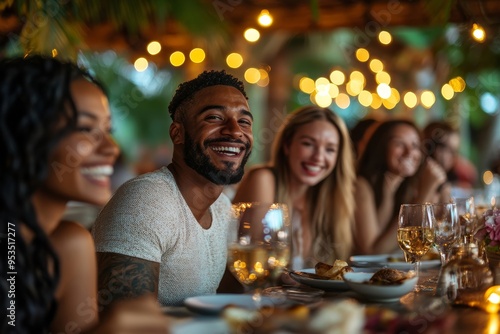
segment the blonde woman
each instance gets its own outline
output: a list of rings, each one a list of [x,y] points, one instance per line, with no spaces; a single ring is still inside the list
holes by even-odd
[[[288,116],[277,135],[274,142],[271,161],[268,165],[256,167],[246,173],[232,202],[253,201],[269,202],[273,201],[286,203],[291,207],[293,229],[292,260],[291,267],[295,269],[310,267],[319,261],[333,264],[335,259],[347,260],[353,247],[352,232],[352,225],[354,206],[353,190],[355,177],[352,147],[347,128],[341,118],[328,109],[308,105],[297,110]]]

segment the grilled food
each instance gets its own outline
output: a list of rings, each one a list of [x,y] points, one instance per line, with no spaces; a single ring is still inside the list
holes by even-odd
[[[333,265],[330,265],[322,262],[318,262],[315,267],[316,274],[327,278],[331,280],[343,280],[343,274],[346,272],[351,272],[354,270],[349,266],[348,266],[347,262],[340,260],[336,260]]]
[[[414,277],[413,276],[402,271],[390,268],[383,268],[374,273],[368,282],[371,284],[382,285],[397,285],[401,284],[408,278]]]

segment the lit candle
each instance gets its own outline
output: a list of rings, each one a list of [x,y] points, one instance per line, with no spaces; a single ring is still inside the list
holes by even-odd
[[[500,309],[500,285],[496,285],[489,288],[488,289],[485,293],[484,298],[485,302],[484,309],[489,313],[497,313]]]
[[[493,210],[496,206],[496,199],[493,195],[491,198],[490,204],[491,202],[491,207]]]

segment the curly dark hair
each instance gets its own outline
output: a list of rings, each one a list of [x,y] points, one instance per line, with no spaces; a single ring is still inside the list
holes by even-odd
[[[222,85],[231,86],[239,90],[243,94],[246,99],[248,99],[245,91],[243,82],[231,75],[225,72],[224,70],[220,71],[211,70],[202,72],[198,77],[189,81],[180,84],[175,93],[168,107],[170,115],[173,121],[178,114],[178,111],[182,111],[185,106],[190,102],[191,102],[195,94],[202,89],[205,88],[217,85]]]
[[[59,277],[59,269],[58,260],[46,234],[40,225],[31,198],[37,189],[44,181],[48,175],[50,154],[61,139],[77,128],[77,112],[70,90],[70,83],[75,80],[84,78],[95,83],[88,73],[79,68],[74,64],[40,56],[30,56],[26,58],[5,59],[0,61],[0,161],[0,222],[2,226],[1,239],[2,254],[9,254],[1,257],[0,305],[4,311],[15,301],[15,333],[41,333],[48,329],[56,310],[55,291]],[[7,316],[0,319],[0,332],[5,333],[12,319]],[[10,292],[10,285],[6,284],[10,276],[15,276],[15,298]],[[29,241],[22,239],[21,227],[31,232],[33,238]],[[9,263],[8,259],[15,261]]]

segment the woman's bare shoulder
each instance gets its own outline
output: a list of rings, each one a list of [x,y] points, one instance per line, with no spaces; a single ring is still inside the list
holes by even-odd
[[[238,202],[245,201],[273,201],[275,189],[275,176],[273,172],[269,167],[259,166],[252,169],[245,173],[245,176],[238,187],[237,192],[233,200]]]
[[[90,232],[84,227],[80,224],[75,222],[69,221],[62,221],[49,237],[54,247],[61,253],[60,251],[63,251],[79,249],[88,249],[94,253],[94,245],[92,237]]]

